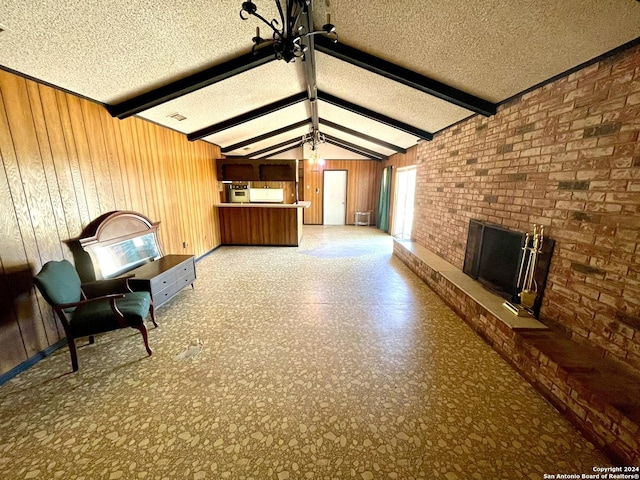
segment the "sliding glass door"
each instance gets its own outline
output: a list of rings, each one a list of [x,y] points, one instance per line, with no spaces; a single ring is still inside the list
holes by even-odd
[[[411,167],[399,168],[395,177],[395,187],[392,235],[403,240],[411,240],[412,227],[413,223],[416,179],[416,167]]]

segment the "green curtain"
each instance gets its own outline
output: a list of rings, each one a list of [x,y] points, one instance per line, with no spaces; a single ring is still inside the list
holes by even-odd
[[[382,175],[379,200],[376,218],[376,227],[388,233],[389,227],[390,194],[391,177],[392,167],[390,166],[384,169]]]

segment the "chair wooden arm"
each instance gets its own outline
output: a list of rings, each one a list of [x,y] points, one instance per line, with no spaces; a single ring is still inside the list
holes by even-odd
[[[91,344],[93,341],[93,335],[130,326],[140,331],[148,354],[152,354],[144,321],[146,314],[143,310],[148,305],[153,319],[153,302],[143,294],[129,293],[131,289],[128,284],[128,278],[122,278],[111,281],[94,283],[86,286],[90,291],[94,286],[94,294],[87,297],[81,287],[81,279],[73,265],[67,260],[46,262],[34,277],[34,283],[46,301],[52,306],[64,329],[68,342],[73,371],[78,371],[78,360],[75,339],[81,336],[88,336]],[[117,282],[119,289],[107,291],[108,286],[112,287]],[[127,318],[117,306],[120,299],[120,306],[127,314]],[[137,318],[142,315],[142,322]],[[132,301],[127,301],[130,295]],[[131,322],[128,324],[129,314]],[[102,289],[101,293],[96,289]],[[79,301],[69,302],[75,299]]]
[[[123,277],[121,278],[125,279],[126,287],[127,288],[129,292],[133,292],[133,290],[129,284],[129,279],[135,277],[135,274],[130,274]]]
[[[86,298],[90,298],[99,296],[103,296],[112,293],[128,293],[133,291],[129,284],[129,279],[136,276],[133,274],[128,275],[111,279],[100,280],[92,282],[83,283],[81,287]]]
[[[92,302],[105,300],[109,300],[110,307],[116,316],[120,328],[125,328],[128,326],[121,311],[117,308],[116,301],[117,299],[124,298],[126,294],[120,293],[104,295],[103,296],[91,298],[72,303],[56,305],[56,309],[60,315],[65,316],[62,312],[64,309],[69,308],[81,306]]]
[[[76,302],[64,304],[59,304],[55,305],[55,308],[64,310],[65,309],[81,306],[85,304],[101,300],[111,300],[113,304],[116,299],[123,298],[126,296],[122,293],[116,293],[114,294],[104,295],[99,297],[95,297],[83,300]]]

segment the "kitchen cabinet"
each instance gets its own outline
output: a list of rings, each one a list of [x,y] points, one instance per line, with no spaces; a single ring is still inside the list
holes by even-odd
[[[236,158],[232,159],[218,159],[217,164],[218,180],[227,182],[234,181],[277,181],[279,182],[284,181],[297,182],[298,178],[298,160],[263,160],[239,159]]]

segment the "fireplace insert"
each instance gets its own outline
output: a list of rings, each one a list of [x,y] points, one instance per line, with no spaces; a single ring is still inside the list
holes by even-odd
[[[523,248],[526,234],[509,230],[496,225],[476,220],[470,220],[463,272],[477,280],[486,287],[507,300],[513,302],[517,301],[518,292],[518,275],[523,256]]]
[[[500,226],[478,220],[470,220],[463,272],[477,280],[490,290],[512,303],[520,303],[519,294],[523,281],[518,284],[520,269],[526,269],[529,259],[529,248],[525,254],[523,250],[526,234],[506,229]],[[535,299],[531,313],[538,319],[555,241],[545,236],[536,261],[532,281],[535,292]],[[527,248],[532,247],[532,236],[530,234]]]

